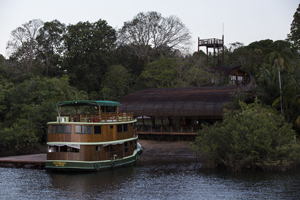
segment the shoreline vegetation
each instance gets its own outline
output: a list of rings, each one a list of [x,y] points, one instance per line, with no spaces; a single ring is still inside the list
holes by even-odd
[[[223,121],[210,126],[206,125],[198,134],[194,143],[191,143],[191,147],[197,154],[200,161],[208,168],[214,168],[220,165],[225,166],[228,171],[241,171],[247,169],[261,169],[265,171],[285,171],[296,165],[300,160],[300,146],[296,139],[296,133],[292,128],[292,124],[286,122],[281,114],[277,114],[275,110],[271,108],[264,107],[256,100],[251,104],[239,103],[240,108],[233,110],[225,110]]]
[[[189,53],[185,50],[191,42],[188,27],[176,16],[165,17],[154,11],[153,12],[139,13],[131,20],[124,22],[124,26],[117,31],[104,20],[100,19],[95,22],[82,22],[66,25],[56,20],[45,22],[35,19],[21,25],[11,32],[11,38],[6,49],[11,53],[8,59],[0,54],[0,155],[20,155],[44,151],[44,146],[47,140],[47,122],[56,118],[55,104],[60,101],[79,100],[107,100],[118,101],[129,93],[150,88],[164,88],[232,86],[230,77],[216,73],[214,66],[214,54],[201,51]],[[239,41],[224,47],[223,51],[216,53],[217,58],[224,54],[224,66],[238,66],[249,75],[251,91],[244,95],[240,94],[232,98],[232,104],[226,106],[223,122],[208,126],[204,125],[192,147],[206,162],[207,167],[214,167],[221,164],[231,171],[240,171],[246,169],[256,169],[284,171],[299,161],[300,107],[300,7],[300,3],[291,21],[291,32],[282,40],[275,41],[268,39],[253,42],[246,46]],[[152,30],[151,34],[145,30]]]

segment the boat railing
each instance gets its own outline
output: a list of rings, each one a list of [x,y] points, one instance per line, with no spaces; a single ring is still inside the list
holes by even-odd
[[[61,121],[62,123],[61,119],[65,119],[62,121],[67,122],[80,122],[97,123],[118,122],[122,122],[131,121],[135,118],[133,118],[133,113],[104,113],[102,114],[71,114],[69,115],[63,114],[57,119]]]
[[[223,44],[223,40],[221,39],[212,38],[208,39],[202,39],[200,40],[199,38],[199,45],[203,45],[214,44]]]

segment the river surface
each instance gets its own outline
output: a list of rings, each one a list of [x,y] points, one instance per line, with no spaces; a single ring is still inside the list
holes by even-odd
[[[288,172],[281,173],[275,172],[251,172],[231,173],[220,169],[215,170],[201,169],[198,163],[178,164],[172,164],[148,165],[141,166],[141,165],[107,171],[84,173],[60,173],[49,172],[45,170],[17,168],[0,168],[0,199],[103,199],[224,199],[300,199],[300,168],[295,169]]]

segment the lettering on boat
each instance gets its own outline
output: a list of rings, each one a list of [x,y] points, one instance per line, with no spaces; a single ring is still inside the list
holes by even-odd
[[[62,166],[65,166],[66,163],[64,162],[54,162],[52,163],[56,166],[60,166],[58,167]]]

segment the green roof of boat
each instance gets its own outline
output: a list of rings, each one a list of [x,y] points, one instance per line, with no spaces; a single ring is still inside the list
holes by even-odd
[[[57,106],[57,109],[60,106],[120,106],[120,103],[115,101],[96,100],[77,100],[75,101],[68,101],[58,102],[56,106]]]

